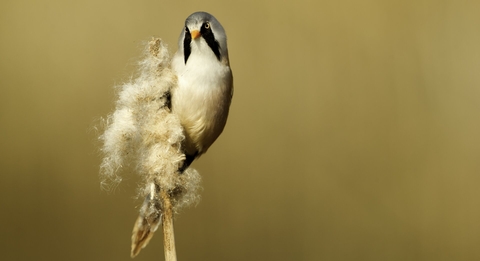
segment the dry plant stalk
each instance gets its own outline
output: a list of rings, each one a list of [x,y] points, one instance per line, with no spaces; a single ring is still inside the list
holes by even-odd
[[[172,261],[177,261],[176,255],[175,242],[174,236],[173,215],[173,208],[170,200],[170,196],[167,192],[162,190],[161,193],[161,198],[164,205],[164,213],[162,217],[163,228],[164,238],[164,248],[165,260]]]
[[[169,67],[170,60],[167,48],[160,39],[154,38],[149,42],[144,52],[144,56],[140,62],[138,75],[120,86],[115,111],[104,120],[105,130],[100,139],[103,143],[101,150],[104,156],[100,169],[102,189],[113,190],[122,180],[119,174],[124,165],[133,163],[136,171],[142,176],[142,183],[138,191],[138,196],[145,199],[134,227],[132,235],[131,257],[134,257],[147,245],[160,224],[163,223],[165,256],[167,261],[176,260],[173,224],[173,216],[183,207],[198,201],[199,197],[198,192],[200,176],[196,170],[189,168],[180,174],[178,170],[185,160],[185,156],[182,151],[182,143],[185,138],[183,130],[178,118],[170,112],[170,95],[171,89],[176,87],[176,76]]]

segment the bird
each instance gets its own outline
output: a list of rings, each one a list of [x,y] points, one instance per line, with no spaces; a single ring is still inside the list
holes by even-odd
[[[185,138],[182,144],[182,148],[185,158],[178,170],[178,175],[182,175],[192,162],[206,152],[223,131],[226,124],[234,91],[232,71],[230,67],[226,34],[224,28],[214,16],[206,12],[196,12],[187,17],[178,41],[178,49],[171,61],[170,65],[177,78],[177,85],[172,88],[168,96],[171,112],[177,116],[184,131]],[[157,195],[161,188],[156,184],[150,184],[149,193],[145,199],[140,210],[140,214],[134,226],[132,240],[131,256],[135,257],[148,243],[162,221],[162,205]]]
[[[178,50],[172,60],[171,66],[178,79],[178,85],[172,90],[171,99],[172,112],[177,115],[184,130],[185,138],[183,148],[186,159],[180,169],[180,173],[184,170],[197,158],[206,152],[222,132],[225,127],[233,94],[233,76],[229,61],[226,33],[219,21],[211,14],[204,12],[195,12],[186,19],[184,27],[178,41]]]

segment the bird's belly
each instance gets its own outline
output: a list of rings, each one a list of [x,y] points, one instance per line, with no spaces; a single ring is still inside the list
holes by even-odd
[[[183,81],[179,78],[179,84],[172,94],[172,110],[179,118],[181,123],[184,128],[186,137],[185,144],[186,152],[191,155],[204,153],[222,132],[227,119],[230,102],[227,92],[227,86],[218,85],[218,82],[214,87],[211,82],[203,85],[196,84],[192,84],[187,81]]]

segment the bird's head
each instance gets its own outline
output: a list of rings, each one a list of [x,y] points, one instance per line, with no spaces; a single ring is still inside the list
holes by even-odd
[[[228,62],[228,54],[226,34],[222,26],[215,17],[208,13],[204,12],[197,12],[192,14],[186,19],[184,28],[180,36],[179,43],[179,50],[183,50],[185,65],[190,57],[190,55],[195,54],[214,57],[221,62]]]

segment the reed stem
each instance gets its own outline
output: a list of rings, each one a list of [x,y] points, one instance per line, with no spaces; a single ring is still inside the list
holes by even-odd
[[[163,231],[164,237],[164,245],[165,261],[176,261],[177,259],[176,255],[175,242],[174,234],[173,217],[173,207],[171,201],[170,196],[168,192],[162,189],[161,192],[161,198],[164,212],[162,216]]]

